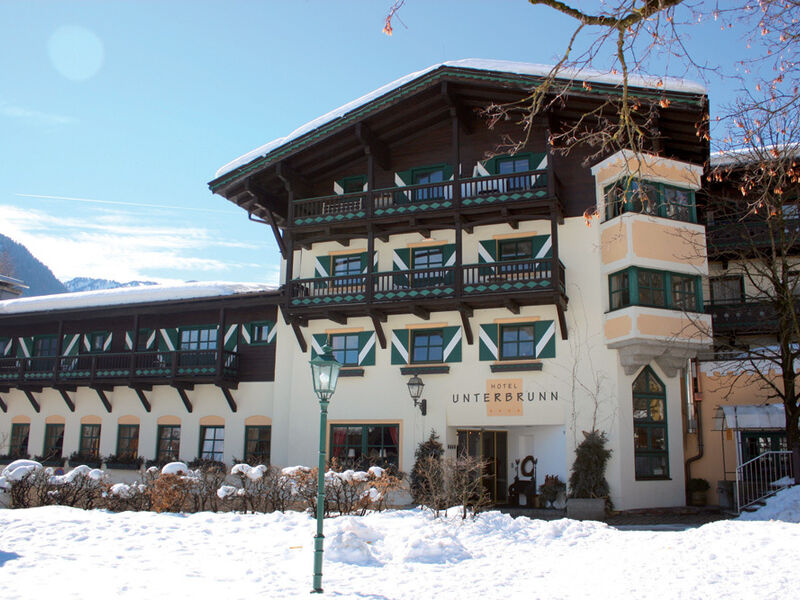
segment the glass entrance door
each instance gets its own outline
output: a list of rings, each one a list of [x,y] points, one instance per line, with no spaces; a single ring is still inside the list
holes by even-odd
[[[466,455],[478,459],[487,463],[483,476],[483,483],[493,503],[504,503],[507,499],[508,484],[507,473],[507,431],[469,430],[458,430],[458,455]]]

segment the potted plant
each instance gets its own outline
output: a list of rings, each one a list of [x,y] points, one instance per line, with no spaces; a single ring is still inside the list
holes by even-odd
[[[139,470],[144,463],[144,457],[140,456],[134,456],[130,454],[113,454],[106,456],[103,460],[107,469],[132,470]]]
[[[70,467],[76,467],[81,465],[85,465],[91,468],[100,468],[101,462],[99,455],[86,455],[76,451],[70,455],[68,462]]]
[[[546,508],[553,508],[553,504],[558,498],[560,494],[566,492],[566,484],[556,475],[546,475],[544,483],[539,486],[539,492],[542,498],[547,504]]]
[[[701,507],[707,505],[707,493],[710,487],[709,482],[702,478],[690,478],[687,483],[687,490],[691,506]]]
[[[605,516],[607,506],[610,505],[609,494],[609,486],[605,476],[606,466],[612,451],[606,448],[607,439],[605,433],[594,430],[590,432],[583,432],[584,440],[577,446],[575,459],[571,471],[569,482],[570,494],[567,503],[567,517],[576,519],[589,520],[602,520]]]

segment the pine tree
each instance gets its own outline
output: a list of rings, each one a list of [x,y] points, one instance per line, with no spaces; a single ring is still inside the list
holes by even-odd
[[[569,481],[570,497],[575,498],[607,498],[609,494],[609,486],[605,476],[606,466],[612,451],[606,448],[607,438],[605,434],[594,430],[589,433],[583,432],[585,438],[578,446],[576,450],[576,457],[572,467]]]
[[[439,441],[439,436],[432,429],[429,438],[425,441],[420,443],[415,452],[415,462],[411,474],[410,484],[412,497],[416,503],[423,504],[430,498],[432,490],[427,488],[436,487],[436,482],[431,481],[432,471],[441,473],[441,469],[431,469],[441,461],[444,451],[443,445]]]

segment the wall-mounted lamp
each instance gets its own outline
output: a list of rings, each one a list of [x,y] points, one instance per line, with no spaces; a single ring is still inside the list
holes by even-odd
[[[424,385],[423,381],[419,376],[415,374],[410,379],[407,384],[409,391],[415,407],[419,407],[423,416],[427,415],[427,403],[426,399],[420,399]]]

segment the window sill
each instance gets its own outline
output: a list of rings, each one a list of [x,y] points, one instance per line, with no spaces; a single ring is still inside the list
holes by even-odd
[[[652,477],[638,477],[635,479],[637,482],[658,481],[672,481],[672,478],[668,476],[656,476]]]
[[[541,362],[533,362],[529,363],[497,363],[490,365],[491,372],[494,373],[513,372],[532,371],[541,371],[543,367]]]
[[[339,378],[346,377],[363,377],[365,372],[364,368],[342,368],[339,373]]]
[[[449,365],[408,365],[410,366],[405,366],[400,369],[402,375],[412,375],[435,374],[448,374],[450,369]]]

